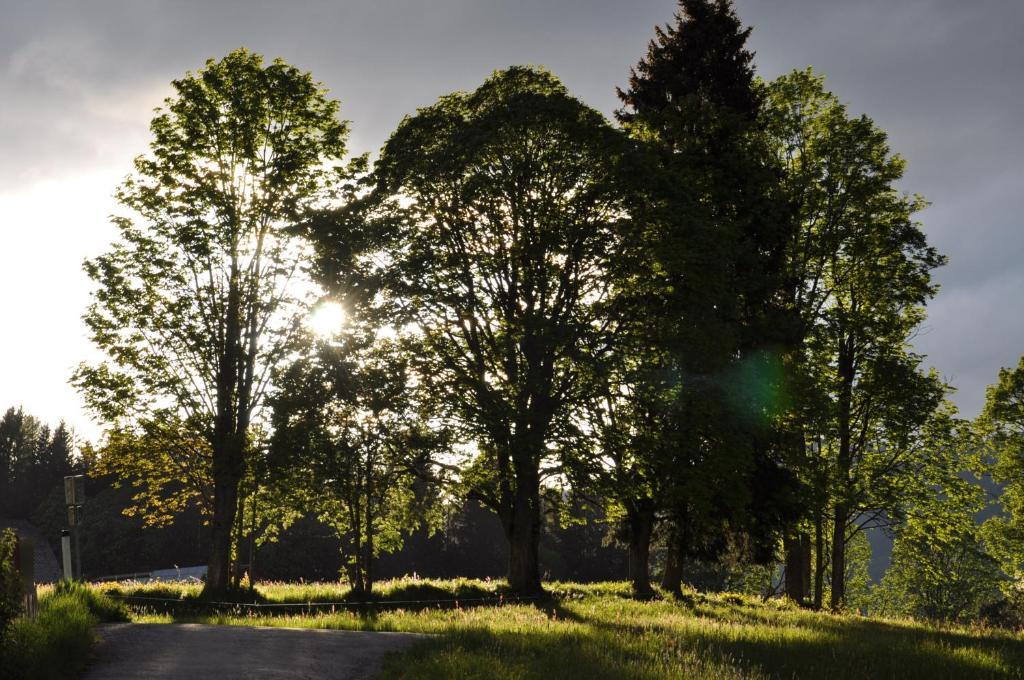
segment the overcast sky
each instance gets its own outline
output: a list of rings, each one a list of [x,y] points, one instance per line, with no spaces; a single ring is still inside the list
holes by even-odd
[[[89,299],[89,282],[81,271],[82,259],[102,252],[113,236],[106,219],[115,207],[110,197],[134,157],[147,149],[149,120],[175,78],[241,45],[309,70],[342,102],[343,116],[352,122],[351,148],[355,153],[378,150],[403,115],[449,91],[476,87],[492,70],[514,64],[544,64],[560,76],[574,94],[608,114],[617,106],[614,91],[644,52],[655,24],[671,20],[674,0],[370,0],[366,1],[154,0],[0,0],[0,409],[16,404],[52,423],[63,417],[87,437],[98,434],[66,380],[75,364],[93,356],[80,316]],[[1024,352],[1024,236],[1019,217],[1024,211],[1024,81],[1024,1],[1001,0],[737,0],[738,14],[755,29],[751,39],[760,75],[769,78],[810,64],[828,76],[827,85],[857,113],[867,113],[890,133],[893,148],[909,160],[903,189],[924,195],[934,204],[920,216],[932,243],[951,259],[937,275],[942,287],[915,345],[958,389],[955,399],[966,416],[975,416],[1000,366],[1013,365]]]

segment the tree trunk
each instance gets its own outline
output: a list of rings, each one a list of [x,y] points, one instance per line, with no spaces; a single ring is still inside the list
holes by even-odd
[[[802,603],[804,596],[803,554],[798,534],[787,532],[783,538],[783,547],[785,558],[784,590],[786,597],[795,602]]]
[[[245,490],[240,488],[238,496],[234,531],[233,533],[234,555],[232,570],[231,586],[236,589],[240,587],[243,574],[242,564],[244,539],[245,497]]]
[[[227,592],[230,579],[231,550],[234,521],[237,510],[237,496],[238,480],[222,474],[219,479],[215,477],[214,485],[213,514],[211,525],[211,556],[208,568],[206,590],[211,596],[222,596]]]
[[[837,369],[840,380],[838,404],[838,449],[836,476],[841,485],[838,491],[839,499],[835,506],[832,544],[831,593],[830,606],[832,610],[838,610],[842,608],[845,598],[845,535],[848,512],[844,498],[848,499],[849,488],[851,483],[852,452],[851,417],[853,405],[853,383],[855,375],[852,338],[845,338],[840,344]]]
[[[539,570],[539,543],[541,527],[540,499],[539,494],[539,473],[528,461],[517,461],[516,470],[516,482],[510,519],[505,528],[509,546],[509,559],[508,580],[510,588],[519,595],[535,595],[543,592]]]
[[[641,599],[650,599],[654,594],[650,583],[649,566],[649,558],[650,544],[654,521],[654,513],[649,507],[633,507],[629,509],[627,518],[629,533],[628,568],[634,597]]]
[[[810,596],[811,546],[810,536],[803,532],[785,534],[783,540],[785,559],[785,579],[784,583],[786,596],[797,603],[804,604]]]
[[[374,514],[371,510],[371,502],[369,497],[367,501],[366,522],[366,538],[363,553],[363,581],[366,595],[370,595],[373,587],[373,575],[374,531],[373,522]],[[373,483],[368,481],[368,485]]]
[[[248,546],[249,554],[249,579],[251,584],[255,584],[257,579],[255,570],[256,550],[255,548],[257,525],[256,495],[254,491],[250,505],[250,526]]]
[[[831,593],[830,606],[832,610],[837,611],[843,607],[845,598],[845,534],[847,519],[847,510],[842,504],[837,504],[834,516],[832,547],[831,580]]]
[[[661,587],[667,592],[678,598],[682,598],[682,575],[685,553],[685,538],[684,531],[681,525],[683,520],[678,515],[672,521],[668,542],[666,564],[661,583]]]
[[[205,591],[213,597],[221,597],[228,591],[231,575],[231,559],[232,537],[238,505],[238,487],[242,477],[244,442],[247,426],[240,426],[237,396],[240,351],[240,296],[237,260],[233,258],[230,276],[224,332],[224,346],[219,355],[216,385],[216,411],[211,447],[214,494],[211,527],[211,551]]]
[[[812,561],[812,543],[810,535],[803,531],[800,535],[801,551],[803,560],[802,569],[802,577],[803,575],[802,589],[803,597],[805,601],[809,599],[811,595],[811,589],[812,579],[811,575]]]
[[[823,595],[825,566],[824,562],[825,556],[823,519],[821,510],[816,510],[815,521],[815,564],[814,587],[814,596],[813,600],[814,608],[820,610],[823,605]]]

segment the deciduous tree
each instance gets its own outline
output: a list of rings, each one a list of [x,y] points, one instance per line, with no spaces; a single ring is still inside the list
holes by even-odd
[[[984,538],[993,556],[997,557],[1003,570],[1009,577],[1019,599],[1024,586],[1024,356],[1015,368],[1000,370],[997,382],[988,388],[984,410],[978,420],[979,431],[985,439],[987,458],[983,467],[1001,485],[998,500],[1004,512],[987,520],[983,528]]]
[[[108,356],[103,363],[81,366],[73,379],[93,410],[116,430],[132,432],[154,442],[165,456],[132,468],[130,476],[189,474],[209,477],[212,539],[208,586],[215,593],[228,586],[232,531],[238,506],[238,486],[245,473],[252,424],[263,403],[273,367],[291,350],[306,310],[302,247],[291,231],[329,193],[340,171],[336,164],[345,152],[346,124],[337,119],[338,106],[309,75],[279,60],[264,65],[262,58],[241,48],[172,83],[175,91],[152,121],[150,153],[135,160],[135,171],[116,192],[120,204],[131,212],[113,219],[120,236],[109,252],[85,263],[85,270],[98,287],[85,318],[94,343]]]
[[[627,252],[621,237],[626,205],[618,184],[623,137],[596,112],[572,97],[554,76],[540,69],[515,67],[496,73],[474,92],[450,94],[404,120],[385,146],[373,174],[373,192],[359,208],[364,218],[357,230],[375,229],[384,238],[375,258],[387,283],[385,299],[393,313],[393,325],[416,345],[411,365],[432,400],[434,416],[457,432],[466,463],[460,471],[461,482],[499,515],[510,545],[509,582],[517,592],[527,594],[541,591],[538,546],[542,524],[541,490],[545,477],[559,474],[560,436],[570,412],[579,404],[583,367],[607,353],[616,325],[607,305],[615,289],[609,272]],[[324,232],[322,241],[327,258],[347,259],[353,238],[346,230],[352,219]]]
[[[401,549],[404,536],[429,523],[432,513],[430,487],[422,482],[431,477],[431,460],[441,442],[439,433],[429,431],[423,413],[418,410],[407,366],[408,360],[391,341],[375,342],[364,334],[349,332],[321,344],[312,352],[291,365],[279,379],[280,391],[273,397],[274,429],[271,457],[273,483],[285,488],[285,497],[333,527],[342,543],[346,572],[355,593],[370,594],[374,581],[374,562],[379,554]]]

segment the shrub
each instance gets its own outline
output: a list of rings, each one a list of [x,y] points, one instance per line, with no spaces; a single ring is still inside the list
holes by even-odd
[[[27,678],[42,680],[60,680],[73,677],[81,670],[87,660],[94,641],[94,629],[97,621],[128,621],[127,611],[120,603],[79,583],[61,582],[50,592],[41,596],[39,615],[34,619],[20,619],[11,626],[5,643],[0,649],[0,680]]]
[[[29,678],[41,680],[57,680],[73,676],[83,667],[93,644],[95,619],[82,599],[70,594],[54,594],[41,601],[39,615],[34,619],[21,619],[12,627],[0,658],[0,679]]]
[[[15,560],[17,537],[13,530],[7,529],[0,533],[0,643],[2,643],[6,632],[12,622],[21,612],[23,599],[22,584]]]
[[[980,620],[987,625],[1014,630],[1024,630],[1024,591],[1013,588],[1007,588],[1004,597],[983,607],[980,612]]]

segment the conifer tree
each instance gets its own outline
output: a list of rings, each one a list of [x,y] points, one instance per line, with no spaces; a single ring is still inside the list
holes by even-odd
[[[784,306],[782,264],[793,221],[779,190],[779,171],[764,147],[760,114],[763,98],[754,78],[753,55],[745,46],[751,29],[743,27],[728,0],[682,0],[674,25],[658,27],[644,59],[633,69],[627,89],[618,91],[624,106],[617,116],[634,138],[645,144],[657,169],[642,206],[646,221],[653,225],[650,239],[652,256],[658,263],[653,301],[665,322],[654,330],[651,345],[672,348],[660,372],[674,377],[672,427],[662,434],[673,441],[659,448],[668,454],[661,466],[678,482],[662,501],[675,521],[674,543],[663,585],[678,592],[680,561],[689,550],[712,555],[722,543],[722,532],[740,527],[758,537],[760,546],[770,550],[775,527],[792,511],[781,501],[792,489],[792,479],[774,458],[772,422],[777,414],[779,348],[793,345],[793,326]],[[717,486],[711,503],[696,502],[695,489]],[[742,511],[752,503],[759,505],[759,512]]]

